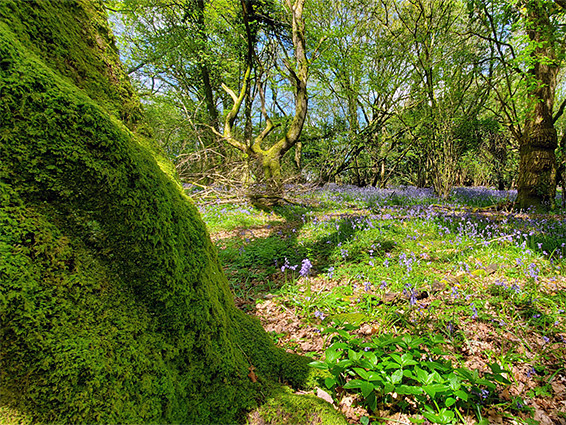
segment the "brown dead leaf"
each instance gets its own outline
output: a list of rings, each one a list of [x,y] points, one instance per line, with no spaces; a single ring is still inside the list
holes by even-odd
[[[541,424],[539,425],[553,425],[554,421],[547,415],[545,411],[539,409],[539,407],[535,404],[534,403],[535,411],[534,416],[533,418]]]
[[[503,425],[503,417],[502,415],[498,413],[493,411],[489,411],[488,414],[488,420],[490,425]]]
[[[257,381],[257,377],[254,371],[255,369],[255,367],[254,366],[250,366],[248,376],[253,383],[256,383]]]
[[[555,395],[558,396],[562,395],[562,396],[566,395],[566,386],[563,384],[559,382],[554,381],[550,383],[552,384],[551,385]]]

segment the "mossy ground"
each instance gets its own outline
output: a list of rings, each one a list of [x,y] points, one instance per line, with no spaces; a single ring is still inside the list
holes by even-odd
[[[274,347],[258,321],[237,310],[207,231],[196,208],[184,194],[158,149],[148,140],[140,106],[122,70],[102,6],[97,1],[35,1],[25,2],[5,1],[0,4],[0,268],[0,392],[3,421],[17,413],[37,423],[226,423],[244,420],[246,411],[259,405],[282,381],[299,387],[308,376],[307,360]],[[257,383],[247,376],[254,367]]]

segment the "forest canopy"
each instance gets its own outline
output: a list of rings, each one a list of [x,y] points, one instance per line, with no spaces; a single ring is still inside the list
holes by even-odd
[[[561,1],[436,0],[326,1],[185,0],[128,0],[110,3],[123,55],[145,103],[156,136],[186,181],[207,187],[214,184],[243,185],[289,181],[317,183],[333,182],[380,187],[405,185],[433,187],[438,196],[447,198],[454,186],[486,186],[518,189],[517,207],[553,208],[557,184],[562,180],[564,161],[563,113],[564,5]]]

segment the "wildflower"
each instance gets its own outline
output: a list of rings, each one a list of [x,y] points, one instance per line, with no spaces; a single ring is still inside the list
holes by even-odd
[[[536,282],[538,280],[539,270],[535,263],[530,263],[528,267],[528,272],[529,276],[533,278],[535,281]]]
[[[456,286],[455,285],[452,289],[452,294],[453,298],[457,299],[458,297],[459,299],[459,295],[458,290]]]
[[[322,312],[318,310],[316,311],[315,311],[314,315],[315,317],[321,319],[319,320],[324,320],[324,316],[323,312]],[[320,330],[319,331],[320,333]]]
[[[309,259],[307,258],[302,261],[302,266],[300,272],[299,272],[302,277],[308,277],[312,267],[312,265]]]
[[[385,289],[387,287],[387,283],[386,281],[382,281],[380,287],[380,289]]]
[[[550,340],[547,336],[544,336],[542,337],[544,342],[542,343],[544,344],[548,343]]]
[[[475,319],[478,317],[478,313],[476,308],[473,302],[472,304],[471,302],[470,306],[472,307],[473,313],[472,318]]]
[[[334,273],[335,268],[331,266],[330,268],[329,266],[328,273],[328,278],[332,278]]]
[[[527,372],[526,376],[528,377],[526,378],[530,378],[532,375],[536,374],[536,369],[535,371],[534,367],[530,367],[532,368]]]
[[[364,282],[364,289],[367,293],[369,291],[371,284],[370,282]]]

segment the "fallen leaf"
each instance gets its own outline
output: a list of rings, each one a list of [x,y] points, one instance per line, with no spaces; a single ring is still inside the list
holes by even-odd
[[[561,383],[557,382],[552,382],[551,385],[555,395],[557,396],[560,395],[565,395],[566,386]]]
[[[250,366],[248,376],[252,382],[256,383],[257,381],[257,377],[254,371],[255,369],[255,367],[254,366]]]
[[[317,387],[316,389],[317,391],[316,396],[328,402],[329,403],[334,404],[334,402],[330,394],[323,390]]]

